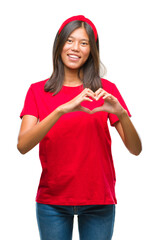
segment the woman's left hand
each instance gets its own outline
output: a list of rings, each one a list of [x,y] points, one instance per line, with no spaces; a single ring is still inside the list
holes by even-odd
[[[105,91],[104,89],[100,88],[94,93],[96,100],[99,100],[102,96],[104,100],[104,104],[101,106],[93,109],[92,112],[93,113],[101,111],[103,111],[117,115],[118,119],[119,117],[119,121],[118,123],[117,121],[115,126],[121,137],[125,145],[130,152],[135,155],[139,155],[142,150],[142,144],[138,134],[129,117],[126,110],[122,107],[117,98]]]
[[[102,97],[104,100],[104,104],[101,106],[93,109],[92,112],[93,113],[101,111],[105,111],[109,113],[115,114],[115,115],[119,116],[123,113],[124,109],[119,102],[117,98],[105,91],[104,89],[100,88],[95,92],[96,101],[97,100],[98,100]]]

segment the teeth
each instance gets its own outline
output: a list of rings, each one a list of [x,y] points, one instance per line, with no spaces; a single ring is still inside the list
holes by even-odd
[[[68,55],[69,57],[78,59],[80,57],[73,55]]]

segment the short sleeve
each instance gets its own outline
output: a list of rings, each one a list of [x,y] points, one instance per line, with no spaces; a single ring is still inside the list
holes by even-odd
[[[131,117],[131,115],[127,106],[124,100],[115,84],[113,84],[112,94],[111,92],[111,94],[116,97],[122,106],[127,112],[129,117]],[[110,122],[111,126],[114,126],[114,123],[120,120],[118,118],[115,114],[109,113],[108,117],[109,117]]]
[[[25,115],[32,115],[38,118],[38,110],[35,97],[32,89],[32,85],[31,84],[30,88],[29,88],[25,98],[24,105],[22,111],[20,115],[20,119],[21,118]]]

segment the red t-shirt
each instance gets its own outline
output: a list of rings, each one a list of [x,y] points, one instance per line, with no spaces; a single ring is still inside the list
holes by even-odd
[[[107,123],[108,118],[112,127],[116,121],[119,120],[116,115],[102,111],[91,114],[80,111],[63,114],[42,140],[39,145],[39,155],[42,167],[42,172],[37,192],[36,201],[39,203],[61,205],[95,205],[99,204],[103,205],[110,204],[116,204],[117,202],[115,194],[115,185],[116,179],[111,150],[111,139]],[[63,85],[59,93],[54,96],[49,92],[44,92],[44,86],[48,78],[46,80],[31,84],[26,96],[24,106],[20,115],[21,119],[23,115],[32,115],[36,117],[41,121],[59,106],[69,101],[79,94],[84,89],[82,85],[74,87],[65,86]],[[101,79],[103,85],[103,89],[117,98],[122,106],[127,110],[129,116],[131,116],[129,111],[115,84],[105,79]],[[94,100],[91,102],[87,101],[83,101],[81,105],[90,109],[103,105],[104,101],[101,97],[98,101]]]

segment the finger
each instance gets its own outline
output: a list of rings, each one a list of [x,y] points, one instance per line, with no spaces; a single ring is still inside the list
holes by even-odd
[[[88,88],[86,92],[84,93],[87,95],[91,97],[95,100],[96,100],[95,95],[95,94],[92,90]]]
[[[104,101],[111,102],[117,101],[116,100],[116,98],[112,95],[110,94],[106,94],[108,95],[103,96]]]
[[[103,108],[101,107],[96,107],[98,108],[94,108],[92,111],[92,113],[97,113],[95,112],[103,111]]]
[[[110,94],[104,94],[103,99],[110,98],[113,96]]]
[[[95,93],[89,88],[85,88],[84,90],[92,93],[93,94]]]
[[[95,96],[99,96],[97,95],[104,89],[100,88],[95,92]]]
[[[87,95],[88,96],[95,100],[96,100],[96,96],[95,98],[94,93],[88,92]]]
[[[92,114],[92,111],[91,110],[80,105],[79,111],[83,111],[87,113]]]
[[[93,99],[91,99],[88,97],[84,97],[83,101],[88,101],[93,102]]]
[[[106,93],[102,92],[96,96],[96,101],[99,100],[103,95],[104,97],[104,94]]]
[[[98,96],[102,90],[104,92],[107,94],[110,94],[102,88],[100,88],[95,92],[95,96]]]
[[[106,93],[108,92],[102,91],[96,98],[96,100],[100,99],[103,95],[103,99],[110,94]]]

